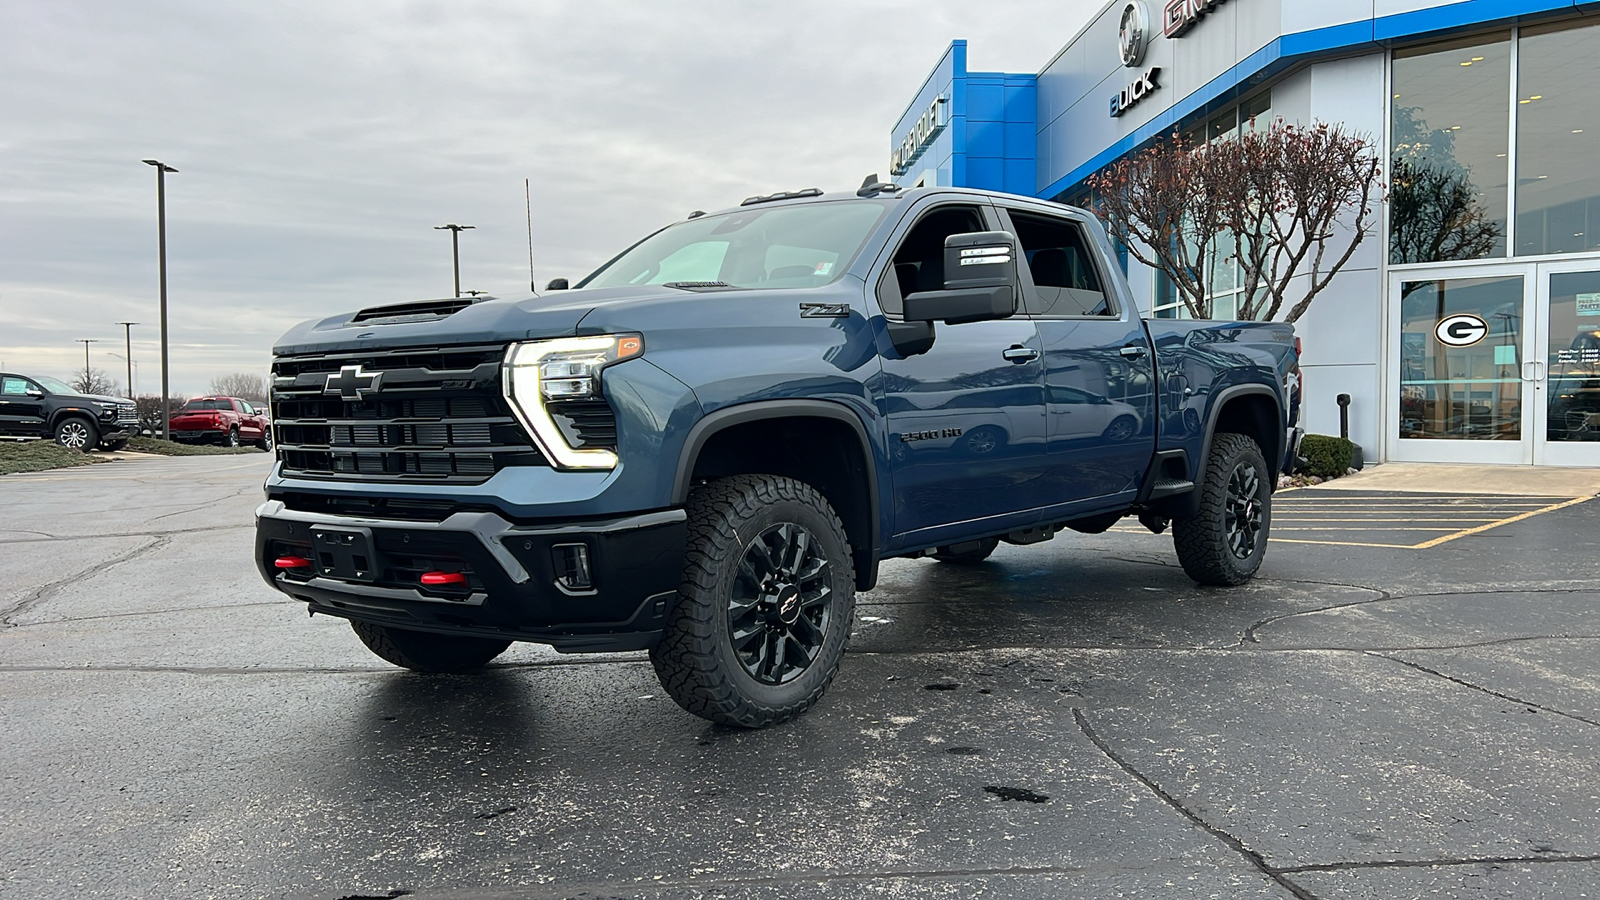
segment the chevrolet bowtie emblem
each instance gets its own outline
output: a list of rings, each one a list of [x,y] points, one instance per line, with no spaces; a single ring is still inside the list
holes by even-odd
[[[383,372],[365,373],[360,365],[342,367],[338,374],[328,374],[325,389],[325,394],[336,394],[347,400],[358,400],[364,397],[365,392],[379,390]]]

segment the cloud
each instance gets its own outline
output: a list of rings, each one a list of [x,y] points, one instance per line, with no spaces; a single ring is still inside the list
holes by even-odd
[[[66,376],[82,363],[77,338],[104,338],[96,354],[121,343],[117,320],[132,320],[142,388],[158,384],[154,171],[138,160],[159,157],[181,170],[167,181],[170,310],[174,392],[200,393],[217,374],[266,368],[273,339],[298,320],[380,303],[451,294],[448,221],[477,226],[461,237],[462,287],[506,295],[528,290],[523,178],[529,178],[538,277],[580,276],[638,237],[697,208],[714,210],[756,193],[811,186],[840,190],[886,168],[889,129],[951,38],[967,38],[974,70],[1037,71],[1099,7],[1097,0],[996,0],[953,2],[543,2],[484,0],[235,4],[159,0],[143,3],[19,0],[0,9],[0,122],[0,359],[6,367]]]

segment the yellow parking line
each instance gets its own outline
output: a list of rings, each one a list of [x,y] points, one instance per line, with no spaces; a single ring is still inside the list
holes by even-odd
[[[1355,542],[1331,541],[1322,541],[1280,538],[1274,536],[1269,538],[1269,543],[1286,543],[1345,546],[1403,549],[1416,549],[1416,545],[1407,545]]]
[[[1417,545],[1415,549],[1427,549],[1463,537],[1479,533],[1498,527],[1526,519],[1541,514],[1554,511],[1579,504],[1592,499],[1592,497],[1580,497],[1547,506],[1541,509],[1534,510],[1487,524],[1445,536]]]

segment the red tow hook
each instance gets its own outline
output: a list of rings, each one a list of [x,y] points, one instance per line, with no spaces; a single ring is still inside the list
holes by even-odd
[[[468,583],[466,576],[459,572],[432,571],[424,573],[420,576],[420,583],[429,586],[464,586]]]
[[[312,562],[308,559],[296,556],[284,556],[276,559],[274,564],[277,569],[306,569],[312,567]]]

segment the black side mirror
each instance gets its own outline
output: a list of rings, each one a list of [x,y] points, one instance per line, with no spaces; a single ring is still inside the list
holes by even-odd
[[[548,282],[546,289],[550,291],[559,290],[565,290],[569,289],[569,282],[567,278],[555,278]]]
[[[944,290],[912,293],[904,298],[904,316],[907,321],[943,321],[949,325],[1006,318],[1016,314],[1018,293],[1016,238],[1006,231],[957,234],[946,237],[944,249]]]

